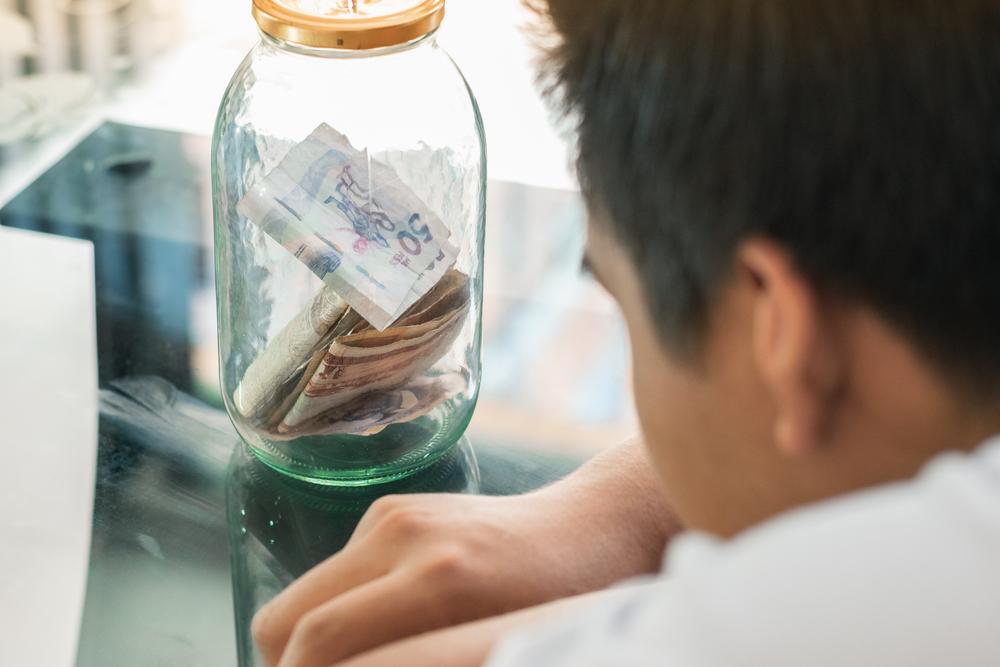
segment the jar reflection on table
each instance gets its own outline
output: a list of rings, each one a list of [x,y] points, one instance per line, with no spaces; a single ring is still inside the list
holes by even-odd
[[[404,479],[371,488],[338,487],[311,484],[277,472],[262,463],[244,447],[237,447],[230,462],[226,480],[227,518],[229,528],[234,606],[239,663],[243,667],[262,664],[249,632],[251,620],[259,609],[295,579],[342,548],[347,542],[367,508],[379,497],[385,494],[444,492],[451,493],[479,493],[480,475],[475,455],[467,439],[463,439],[432,465]]]
[[[485,213],[485,143],[478,107],[459,70],[436,42],[433,28],[406,41],[370,48],[331,48],[286,41],[261,15],[284,17],[288,2],[256,0],[262,39],[236,72],[220,108],[212,151],[221,382],[226,406],[242,438],[264,463],[301,479],[334,485],[361,485],[391,481],[429,465],[461,438],[471,418],[479,388],[483,237]],[[415,12],[444,10],[442,0],[416,0],[394,4]]]

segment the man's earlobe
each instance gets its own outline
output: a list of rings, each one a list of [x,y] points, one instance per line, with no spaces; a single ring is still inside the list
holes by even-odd
[[[780,245],[764,239],[751,239],[741,245],[737,257],[753,291],[753,317],[752,328],[754,361],[761,380],[772,398],[775,416],[774,437],[776,447],[790,455],[802,455],[822,445],[829,431],[839,387],[841,365],[825,304],[815,285],[795,267],[793,259]]]

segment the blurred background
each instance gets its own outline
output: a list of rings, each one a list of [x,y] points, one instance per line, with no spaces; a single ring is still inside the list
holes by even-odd
[[[86,194],[77,172],[87,170],[87,159],[63,159],[105,121],[181,133],[175,171],[184,170],[198,197],[195,211],[174,210],[171,221],[151,233],[189,248],[169,261],[156,249],[164,274],[132,271],[134,256],[98,250],[98,278],[155,305],[148,326],[174,335],[173,359],[183,357],[184,372],[168,379],[203,400],[218,405],[210,224],[187,224],[184,215],[211,221],[207,142],[220,98],[233,71],[258,38],[248,0],[0,0],[0,207],[30,187],[59,194],[62,204]],[[578,268],[583,241],[583,211],[569,164],[565,134],[557,130],[534,85],[536,52],[521,29],[533,19],[517,0],[450,0],[439,40],[461,67],[480,103],[487,134],[492,210],[504,207],[502,229],[488,215],[483,389],[470,435],[476,441],[561,453],[588,454],[635,434],[624,329],[612,301]],[[117,209],[84,215],[94,227],[125,232],[144,216]],[[52,220],[26,214],[15,205],[3,223],[59,233]],[[102,384],[130,370],[102,368]],[[192,276],[181,292],[176,275]],[[195,265],[180,270],[170,262],[182,261]],[[114,342],[106,334],[98,349]]]
[[[0,85],[4,86],[0,110],[0,136],[6,144],[19,137],[40,136],[59,124],[74,121],[64,116],[93,109],[81,109],[81,101],[101,101],[101,111],[120,121],[209,135],[220,97],[237,65],[257,40],[257,29],[250,15],[250,0],[0,0]],[[534,86],[533,50],[520,28],[533,19],[517,0],[448,0],[446,19],[439,33],[439,41],[458,62],[478,97],[489,133],[491,178],[569,189],[576,187],[567,167],[565,145],[553,127]]]

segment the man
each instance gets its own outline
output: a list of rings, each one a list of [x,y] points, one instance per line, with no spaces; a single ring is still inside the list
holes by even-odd
[[[635,444],[610,452],[557,485],[522,498],[497,499],[432,496],[384,499],[365,517],[348,547],[280,594],[255,620],[254,633],[269,665],[479,665],[492,653],[489,665],[1000,665],[1000,441],[989,440],[1000,428],[1000,2],[993,0],[550,0],[543,9],[557,37],[545,60],[548,90],[576,126],[580,180],[590,210],[588,256],[595,274],[620,304],[630,332],[638,410],[650,463]],[[613,581],[657,570],[660,553],[670,540],[661,575],[603,591]]]

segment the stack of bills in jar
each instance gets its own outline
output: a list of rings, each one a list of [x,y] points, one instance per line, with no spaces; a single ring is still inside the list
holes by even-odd
[[[353,147],[344,135],[323,124],[292,149],[275,169],[254,184],[237,206],[238,211],[299,260],[324,282],[316,296],[273,337],[247,369],[232,398],[239,412],[275,439],[288,439],[304,435],[376,433],[388,425],[409,421],[427,413],[466,385],[462,372],[430,373],[426,372],[445,355],[465,324],[471,295],[469,276],[453,268],[459,252],[450,242],[450,230],[388,167]]]

